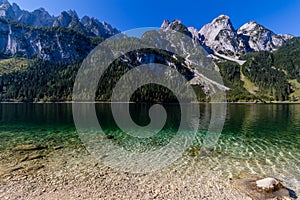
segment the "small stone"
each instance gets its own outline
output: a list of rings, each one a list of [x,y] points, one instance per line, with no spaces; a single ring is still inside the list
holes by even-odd
[[[233,175],[231,174],[229,174],[228,177],[229,180],[233,180]]]

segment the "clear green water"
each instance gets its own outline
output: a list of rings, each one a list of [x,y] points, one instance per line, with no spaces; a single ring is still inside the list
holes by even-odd
[[[249,104],[229,104],[227,111],[227,115],[223,132],[213,153],[212,152],[213,161],[226,171],[236,172],[244,170],[248,172],[264,174],[273,174],[287,181],[296,189],[300,189],[300,105],[296,104],[257,105]],[[28,144],[32,143],[41,145],[56,146],[61,145],[70,147],[82,144],[75,128],[72,115],[72,104],[0,104],[0,151],[10,149],[20,144]],[[109,104],[97,104],[98,117],[101,118],[100,122],[109,137],[113,137],[118,144],[128,148],[137,148],[134,144],[138,143],[140,150],[145,151],[153,147],[157,148],[166,144],[178,128],[180,113],[177,105],[166,105],[168,116],[167,124],[162,132],[154,139],[136,140],[123,134],[116,126],[111,116]],[[131,116],[139,125],[145,125],[149,123],[148,112],[149,105],[143,104],[131,104]],[[200,146],[205,130],[208,126],[209,120],[202,120],[201,129],[194,144],[196,146]],[[210,104],[201,104],[200,108],[202,117],[206,118],[210,111]]]

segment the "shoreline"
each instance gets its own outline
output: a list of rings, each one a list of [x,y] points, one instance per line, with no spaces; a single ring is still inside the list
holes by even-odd
[[[89,101],[91,102],[86,101],[82,101],[76,102],[72,101],[68,101],[46,102],[18,102],[10,101],[12,102],[6,101],[1,102],[0,100],[0,104],[153,104],[151,103],[156,104],[176,104],[178,103],[159,102],[116,102],[96,101]],[[270,105],[275,104],[273,105],[280,104],[300,104],[300,100],[299,102],[288,102],[282,101],[284,102],[198,102],[182,103],[185,104],[249,104],[266,105]]]
[[[25,197],[31,199],[97,199],[200,199],[213,200],[217,199],[248,200],[252,199],[234,185],[236,181],[240,179],[241,174],[249,174],[253,170],[239,167],[241,160],[230,157],[224,157],[221,159],[217,155],[213,155],[201,157],[193,157],[185,155],[173,163],[166,167],[157,171],[148,173],[130,173],[116,170],[100,162],[88,152],[84,146],[80,145],[58,148],[52,147],[46,149],[29,151],[17,151],[12,149],[8,149],[0,153],[0,199],[17,199]],[[272,171],[260,171],[258,168],[253,175],[260,175],[264,177],[272,176]],[[237,166],[229,170],[227,167],[229,163]],[[242,165],[247,166],[247,163],[251,164],[251,162],[244,161]]]

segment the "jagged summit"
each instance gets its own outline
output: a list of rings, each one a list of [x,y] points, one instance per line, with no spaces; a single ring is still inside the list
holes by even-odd
[[[238,34],[242,34],[247,35],[252,32],[265,29],[266,30],[267,30],[266,28],[259,24],[255,21],[252,21],[248,22],[241,26],[237,31]]]
[[[70,15],[72,17],[74,17],[79,18],[77,12],[75,10],[71,10],[71,9],[65,12],[69,13],[67,14]]]
[[[168,19],[165,19],[162,24],[161,27],[162,28],[168,28],[179,25],[183,25],[184,26],[181,20],[177,19],[174,20],[170,22]]]
[[[217,23],[221,21],[225,22],[224,21],[230,22],[228,21],[230,21],[230,17],[226,15],[222,14],[220,15],[214,19],[213,19],[212,23]]]
[[[168,19],[165,19],[162,24],[161,27],[161,28],[166,29],[169,25],[170,23]]]
[[[209,47],[213,50],[221,53],[230,54],[235,54],[241,50],[238,49],[243,49],[242,52],[244,49],[244,44],[237,39],[237,34],[235,29],[234,28],[230,19],[227,15],[220,15],[211,22],[205,25],[200,29],[199,34],[200,34],[204,44]]]
[[[191,36],[191,34],[188,29],[182,22],[181,20],[177,19],[176,19],[171,22],[168,21],[170,20],[164,20],[161,26],[161,28],[168,30],[174,30],[185,34]]]
[[[230,18],[228,15],[222,14],[220,15],[213,20],[215,20],[222,19],[220,20],[226,19],[224,20],[229,20]]]
[[[223,14],[219,16],[213,20],[210,24],[212,24],[218,26],[222,26],[224,28],[230,29],[234,30],[234,28],[229,16]]]

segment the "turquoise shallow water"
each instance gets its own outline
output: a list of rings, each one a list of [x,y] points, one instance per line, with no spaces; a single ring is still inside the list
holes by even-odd
[[[217,164],[220,169],[230,173],[236,173],[243,171],[253,173],[273,175],[283,179],[296,189],[300,189],[300,105],[296,104],[270,104],[266,105],[260,104],[229,104],[227,108],[227,113],[224,127],[218,143],[211,154],[211,161]],[[76,131],[73,120],[72,111],[72,104],[0,104],[0,151],[10,149],[20,144],[37,144],[51,146],[70,146],[83,145]],[[177,130],[180,116],[180,111],[177,105],[165,105],[168,115],[168,120],[163,131],[159,132],[154,138],[139,139],[125,135],[116,125],[111,117],[109,104],[97,104],[96,108],[100,123],[104,129],[108,139],[110,139],[115,143],[129,150],[145,152],[149,150],[159,148],[167,144]],[[201,104],[200,109],[202,118],[199,131],[193,145],[200,148],[209,122],[211,104]],[[147,125],[150,121],[148,114],[149,105],[145,104],[131,104],[131,118],[140,125]]]

